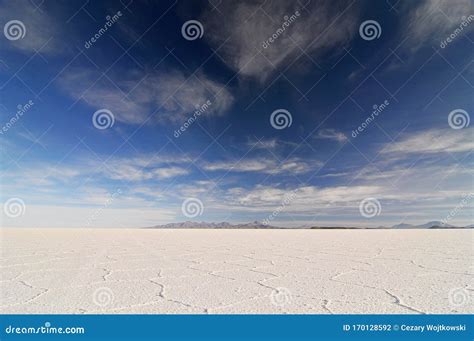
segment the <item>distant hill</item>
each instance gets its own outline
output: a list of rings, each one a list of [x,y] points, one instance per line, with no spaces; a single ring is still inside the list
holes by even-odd
[[[171,223],[163,225],[157,225],[149,228],[175,229],[201,229],[205,228],[212,229],[280,229],[281,227],[266,225],[260,222],[256,221],[248,223],[243,224],[232,224],[227,222],[223,222],[217,223],[185,221],[186,222],[175,223]]]
[[[450,225],[445,223],[441,221],[431,221],[425,224],[415,225],[403,223],[392,226],[392,228],[400,229],[415,228],[421,229],[434,228],[456,228],[456,226]],[[470,226],[466,226],[467,229]]]
[[[397,229],[411,228],[415,226],[409,224],[403,223],[402,223],[392,226],[392,228]]]
[[[417,225],[418,228],[437,228],[435,227],[442,228],[452,228],[455,226],[439,221],[432,221],[422,225]]]

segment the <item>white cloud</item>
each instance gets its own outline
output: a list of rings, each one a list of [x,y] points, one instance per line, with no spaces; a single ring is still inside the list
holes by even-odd
[[[59,48],[55,38],[61,31],[53,17],[49,15],[44,4],[40,9],[36,9],[32,2],[25,0],[18,0],[16,1],[3,1],[0,5],[0,20],[2,31],[2,46],[18,49],[25,52],[34,52],[41,49],[41,53],[50,54],[55,54],[62,53],[63,49]],[[25,34],[24,38],[12,41],[7,40],[3,35],[3,29],[5,24],[11,20],[18,20],[22,22],[25,27]]]
[[[247,142],[247,146],[253,149],[274,149],[278,146],[279,142],[277,139],[262,139],[260,140],[250,140]]]
[[[139,181],[155,176],[167,176],[169,172],[179,171],[177,166],[172,166],[173,157],[165,157],[160,162],[158,158],[149,158],[152,162],[149,173],[132,171],[120,173],[123,180],[127,180],[126,186],[118,184],[107,189],[103,186],[102,179],[95,176],[90,178],[98,181],[84,186],[83,180],[91,174],[81,173],[91,166],[84,164],[84,169],[76,170],[81,174],[71,171],[65,173],[69,187],[55,183],[35,184],[17,174],[16,181],[21,181],[24,187],[15,187],[15,195],[25,199],[30,213],[30,206],[40,202],[44,205],[61,206],[60,212],[68,212],[69,216],[58,215],[55,222],[51,222],[51,216],[42,220],[39,211],[18,223],[33,226],[39,223],[54,226],[81,226],[85,218],[83,214],[91,214],[94,210],[75,211],[63,206],[72,205],[91,205],[96,209],[107,203],[112,192],[118,188],[123,190],[105,211],[115,213],[119,207],[124,210],[121,214],[114,216],[108,213],[97,218],[97,226],[131,226],[135,218],[135,226],[147,226],[179,220],[180,204],[185,197],[197,197],[205,203],[206,213],[202,220],[213,220],[216,216],[236,218],[251,217],[249,220],[269,214],[282,205],[283,200],[288,199],[280,218],[293,219],[302,223],[323,217],[340,223],[346,219],[346,225],[353,225],[361,218],[357,207],[361,200],[368,197],[375,197],[382,203],[383,213],[378,220],[374,219],[371,224],[380,225],[381,221],[400,220],[403,216],[417,217],[417,221],[442,219],[466,193],[466,183],[472,182],[472,171],[455,165],[445,168],[422,163],[411,169],[400,167],[387,168],[381,173],[374,167],[367,167],[351,184],[328,186],[302,185],[290,186],[277,183],[244,187],[231,187],[221,182],[217,183],[212,180],[181,182],[171,185],[167,182],[145,185]],[[145,156],[128,161],[138,167],[149,161]],[[149,220],[145,219],[158,202],[163,213],[150,215]],[[463,224],[466,212],[456,218]],[[131,216],[121,221],[124,212],[130,212]],[[157,174],[153,169],[166,169],[165,173]],[[10,195],[12,189],[7,187],[4,195]],[[116,159],[113,168],[123,160]],[[102,173],[110,179],[111,173]],[[144,212],[144,216],[140,216],[137,212]],[[6,221],[5,226],[10,223],[18,222]],[[287,225],[284,219],[282,225]]]
[[[187,163],[189,159],[179,156],[172,156],[168,155],[164,156],[143,155],[129,158],[113,158],[109,160],[104,164],[100,161],[81,158],[67,165],[59,165],[53,166],[49,164],[41,163],[34,163],[24,168],[2,173],[2,178],[8,180],[3,189],[24,189],[35,188],[35,191],[59,193],[64,189],[64,185],[72,186],[80,185],[82,189],[77,189],[77,193],[84,192],[84,178],[90,181],[119,180],[133,183],[150,180],[162,180],[169,179],[189,174],[191,172],[184,167]]]
[[[144,74],[134,71],[124,73],[99,80],[100,74],[88,69],[76,69],[65,73],[60,80],[60,86],[76,100],[82,100],[96,109],[104,108],[112,111],[116,120],[122,122],[132,124],[140,124],[144,122],[154,113],[150,122],[178,122],[183,121],[199,107],[210,101],[209,107],[202,116],[214,116],[223,115],[229,108],[233,102],[233,97],[228,90],[205,76],[204,74],[194,75],[187,78],[183,73],[176,71],[166,71]]]
[[[185,169],[178,167],[165,167],[155,168],[153,167],[143,168],[130,164],[115,164],[114,166],[106,168],[103,173],[107,177],[111,179],[117,180],[136,181],[143,181],[153,179],[166,179],[188,174],[190,172]]]
[[[189,174],[189,171],[183,168],[177,167],[170,167],[168,168],[159,168],[153,171],[154,174],[160,179],[172,178],[175,177]]]
[[[202,116],[216,116],[223,115],[230,107],[234,99],[232,94],[218,83],[211,80],[203,74],[197,74],[187,78],[181,72],[175,71],[173,72],[163,72],[148,77],[139,89],[134,90],[138,98],[154,98],[157,105],[163,106],[159,113],[159,119],[174,121],[180,121],[186,118],[199,107],[209,101],[211,104]]]
[[[261,158],[247,159],[241,160],[236,162],[230,161],[214,162],[205,164],[203,167],[205,170],[212,171],[246,172],[258,172],[270,174],[277,174],[288,173],[299,174],[308,172],[314,170],[314,166],[321,165],[320,162],[314,161],[310,162],[304,161],[298,158],[292,158],[281,163],[277,160],[260,157]]]
[[[205,29],[205,36],[214,48],[219,48],[218,52],[224,59],[227,64],[242,75],[254,77],[262,81],[266,79],[275,69],[290,63],[304,51],[308,54],[322,54],[333,48],[342,46],[350,40],[357,28],[357,4],[353,6],[343,14],[339,15],[352,3],[348,1],[322,1],[314,2],[308,1],[294,2],[282,0],[275,1],[256,1],[222,2],[218,6],[221,13],[209,10],[202,18]],[[285,16],[291,17],[298,9],[300,14],[266,49],[262,47],[263,43],[281,28],[285,21]],[[305,10],[301,4],[307,4]]]
[[[63,165],[53,166],[49,164],[35,164],[34,166],[22,167],[8,172],[4,171],[1,172],[1,176],[4,181],[3,189],[16,187],[19,188],[34,188],[38,190],[43,187],[47,188],[55,183],[68,183],[73,182],[74,178],[84,174],[79,168],[72,166],[65,166]]]
[[[294,198],[291,201],[291,211],[297,211],[314,212],[315,208],[320,208],[324,205],[330,202],[339,203],[348,203],[360,201],[363,198],[375,195],[381,192],[382,188],[378,186],[340,186],[321,188],[314,186],[303,186],[292,188],[282,189],[274,187],[257,185],[254,189],[247,190],[240,188],[230,190],[231,197],[238,203],[247,207],[260,207],[265,206],[274,208],[281,204],[284,199],[288,197]]]
[[[205,203],[206,213],[202,220],[212,220],[216,217],[253,220],[263,218],[282,205],[284,199],[290,197],[289,204],[285,206],[281,216],[298,221],[311,221],[314,216],[341,222],[346,218],[349,225],[361,218],[357,207],[361,200],[368,197],[374,197],[381,201],[383,214],[369,223],[381,226],[383,221],[400,220],[407,215],[422,220],[442,220],[470,189],[467,185],[472,183],[473,171],[465,165],[453,163],[451,158],[444,158],[443,153],[470,152],[472,148],[472,129],[453,130],[449,128],[444,130],[431,130],[407,135],[394,144],[387,144],[385,152],[371,164],[359,170],[352,168],[348,175],[333,185],[293,185],[271,177],[262,185],[252,185],[244,180],[249,172],[284,175],[299,174],[314,170],[317,162],[298,158],[290,159],[282,165],[275,159],[260,157],[243,160],[234,165],[235,161],[206,163],[203,167],[207,172],[204,180],[195,180],[194,176],[203,173],[193,173],[193,180],[177,178],[192,172],[187,167],[188,158],[180,155],[140,155],[135,157],[110,159],[104,168],[99,161],[84,160],[80,157],[66,166],[53,167],[49,164],[37,165],[30,164],[22,170],[3,175],[2,197],[15,196],[23,198],[29,207],[39,203],[52,206],[83,205],[101,206],[115,189],[120,187],[123,191],[115,201],[113,208],[120,207],[129,210],[149,210],[158,204],[169,212],[178,212],[177,216],[169,215],[161,221],[168,222],[181,219],[179,212],[182,199],[188,197],[197,197]],[[106,214],[100,226],[112,226],[119,221]],[[136,226],[149,226],[159,223],[159,216],[155,222],[141,223],[141,218],[134,215],[137,220]],[[456,217],[455,224],[464,224],[467,212]],[[230,175],[221,181],[220,174],[212,171],[230,171]],[[77,216],[71,215],[71,226],[78,225]],[[69,225],[68,219],[53,224]],[[426,153],[428,157],[418,158],[418,153]],[[110,182],[109,179],[125,181],[121,183]],[[441,156],[445,163],[439,164]],[[168,181],[175,178],[180,181]]]
[[[396,142],[387,144],[382,150],[382,154],[395,154],[402,155],[406,154],[425,153],[431,154],[448,152],[452,153],[461,152],[468,152],[474,150],[474,129],[468,129],[455,130],[448,128],[443,130],[436,129],[414,133]]]
[[[346,177],[352,173],[348,172],[331,172],[329,173],[323,174],[316,176],[319,178],[333,178],[342,177]]]
[[[105,167],[101,167],[101,171],[103,176],[110,179],[119,180],[131,181],[135,182],[156,179],[160,180],[167,179],[189,174],[189,170],[185,169],[182,165],[187,162],[187,158],[167,156],[148,156],[144,155],[130,158],[114,158],[108,161],[107,162]],[[97,169],[101,166],[99,165],[92,165],[88,168]]]
[[[254,150],[276,150],[274,149],[290,146],[295,147],[299,146],[299,144],[294,142],[287,141],[280,139],[275,138],[267,139],[263,139],[265,138],[259,139],[255,138],[253,139],[249,139],[245,145],[250,148]]]
[[[466,17],[472,14],[472,0],[424,0],[416,2],[407,2],[402,4],[402,13],[403,17],[401,25],[402,29],[401,34],[403,39],[407,37],[412,49],[417,49],[425,44],[435,42],[439,43],[452,33],[454,29],[460,25],[463,20],[462,17]],[[468,27],[464,30],[472,29],[472,27]]]
[[[344,142],[348,140],[347,136],[344,133],[336,131],[335,129],[322,129],[320,130],[319,130],[317,135],[315,135],[315,138],[320,139],[325,139],[334,140],[338,142]]]

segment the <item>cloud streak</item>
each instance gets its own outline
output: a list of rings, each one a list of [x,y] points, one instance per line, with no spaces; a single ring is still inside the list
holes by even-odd
[[[261,158],[245,159],[235,162],[224,161],[220,162],[210,162],[205,164],[203,168],[208,171],[246,172],[258,172],[268,174],[282,174],[286,173],[301,174],[306,173],[312,170],[321,163],[317,161],[310,162],[302,160],[298,158],[292,158],[283,162],[279,162],[278,160],[260,157]]]
[[[89,69],[75,69],[64,74],[60,80],[60,86],[77,101],[81,100],[96,109],[104,108],[112,111],[117,121],[129,124],[181,122],[191,115],[194,110],[208,101],[212,102],[204,116],[220,116],[225,114],[232,104],[234,99],[232,94],[224,87],[202,74],[187,77],[180,71],[164,71],[145,74],[134,71],[116,75],[111,78],[100,77],[97,73]]]
[[[412,2],[402,4],[403,19],[401,25],[402,29],[401,34],[403,38],[407,37],[410,47],[415,50],[432,42],[440,42],[454,30],[454,28],[459,26],[462,21],[462,17],[466,17],[470,15],[472,10],[472,2],[469,0],[426,0],[422,1],[418,1],[414,7]],[[466,30],[473,29],[468,27]]]
[[[56,37],[61,30],[58,25],[56,20],[50,15],[46,9],[35,8],[32,1],[24,0],[6,1],[1,5],[0,16],[0,21],[2,24],[2,35],[5,23],[11,20],[18,20],[22,22],[25,27],[25,34],[24,38],[12,41],[3,40],[1,45],[13,49],[17,49],[23,52],[28,53],[39,51],[43,54],[53,55],[61,53],[64,49],[58,48],[58,41]]]
[[[317,135],[315,135],[316,140],[317,139],[324,139],[333,140],[342,143],[342,142],[346,142],[348,140],[347,136],[343,133],[335,130],[336,129],[323,129],[318,131]]]
[[[442,153],[448,153],[469,152],[474,150],[473,129],[452,130],[452,129],[433,129],[431,130],[418,132],[407,136],[396,142],[389,144],[382,149],[382,154],[396,154],[401,155],[425,153],[429,154]]]
[[[349,42],[356,30],[357,22],[357,8],[348,1],[341,1],[337,3],[329,1],[308,1],[305,8],[299,3],[278,0],[269,2],[263,1],[222,2],[219,6],[219,10],[227,15],[219,15],[218,12],[209,10],[203,17],[206,29],[206,36],[213,47],[219,50],[228,66],[242,75],[265,81],[270,75],[283,66],[289,64],[291,60],[305,53],[318,56],[329,51],[334,48],[340,48]],[[270,37],[279,32],[286,20],[298,11],[300,14],[270,46],[264,48],[262,44]],[[342,14],[351,5],[352,11]]]

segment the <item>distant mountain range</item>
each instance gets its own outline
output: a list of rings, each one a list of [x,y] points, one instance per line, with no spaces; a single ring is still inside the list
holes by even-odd
[[[184,221],[186,222],[175,223],[171,223],[163,225],[158,225],[149,228],[161,228],[165,229],[182,228],[189,228],[189,229],[193,228],[197,229],[201,228],[220,229],[278,229],[281,227],[266,225],[260,222],[256,221],[250,223],[240,224],[232,224],[227,222],[213,223],[206,222],[202,222]]]
[[[462,226],[454,226],[443,222],[438,220],[434,220],[436,221],[431,221],[425,224],[418,225],[406,224],[402,224],[394,225],[390,228],[397,229],[413,229],[411,228],[420,229],[429,229],[440,228],[444,229],[449,228],[472,228],[474,225]]]
[[[256,221],[248,223],[237,224],[233,224],[226,222],[214,223],[204,222],[184,221],[186,222],[172,223],[162,225],[158,225],[148,228],[155,229],[201,229],[205,228],[212,229],[292,229],[288,228],[266,225],[260,222]],[[447,224],[441,221],[431,221],[425,224],[415,225],[404,223],[398,224],[391,227],[386,227],[382,226],[376,228],[378,229],[426,229],[449,228],[474,228],[474,224],[466,226],[455,226]],[[368,229],[370,228],[356,227],[332,226],[302,226],[297,229]]]

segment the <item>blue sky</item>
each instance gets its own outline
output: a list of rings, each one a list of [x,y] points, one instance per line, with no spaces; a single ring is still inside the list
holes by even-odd
[[[387,226],[403,222],[416,223],[446,219],[452,225],[472,224],[473,158],[474,137],[472,125],[468,124],[474,110],[474,16],[470,0],[401,2],[395,1],[280,1],[227,3],[222,1],[122,1],[46,1],[39,3],[27,1],[0,1],[0,24],[4,28],[0,46],[1,190],[2,226],[135,227],[188,220],[243,222],[269,219],[274,226],[320,225]],[[376,214],[364,214],[363,201],[375,206]],[[197,204],[197,215],[182,204],[188,199]],[[270,121],[275,115],[283,121]]]

